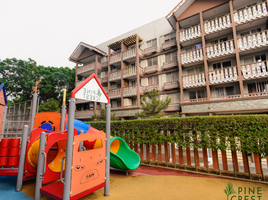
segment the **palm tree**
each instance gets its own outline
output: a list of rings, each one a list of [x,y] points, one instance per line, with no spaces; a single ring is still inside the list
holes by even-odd
[[[237,194],[236,193],[233,187],[233,184],[228,181],[226,189],[224,189],[224,191],[227,196],[227,200],[229,199],[229,195],[233,194]]]

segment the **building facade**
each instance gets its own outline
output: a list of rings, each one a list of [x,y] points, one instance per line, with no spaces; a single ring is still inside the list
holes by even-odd
[[[264,113],[268,113],[268,70],[266,61],[268,45],[267,1],[257,0],[220,0],[216,1],[202,0],[182,0],[167,16],[112,39],[94,47],[81,42],[69,59],[76,62],[76,86],[93,72],[97,75],[109,96],[112,104],[112,112],[123,119],[132,119],[141,108],[140,98],[155,88],[160,92],[160,98],[165,99],[168,95],[173,100],[165,111],[167,115],[179,112],[184,116],[198,115]],[[76,118],[87,119],[93,114],[99,114],[101,106],[95,103],[79,101],[77,105]]]

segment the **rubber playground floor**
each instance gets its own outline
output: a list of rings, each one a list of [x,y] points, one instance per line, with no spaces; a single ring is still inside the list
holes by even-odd
[[[84,200],[129,200],[133,199],[138,200],[156,200],[154,199],[164,200],[168,199],[173,200],[196,200],[224,200],[229,199],[234,200],[247,200],[254,199],[268,200],[268,184],[256,183],[246,181],[236,180],[219,177],[185,172],[181,171],[149,166],[141,166],[137,169],[129,172],[128,177],[122,171],[111,169],[110,186],[110,196],[105,198],[103,188],[81,199]],[[16,180],[14,180],[12,184],[12,179],[5,181],[3,177],[0,177],[0,200],[18,199],[23,200],[30,199],[34,199],[34,195],[35,181],[33,180],[24,182],[22,192],[16,193],[15,188]],[[231,194],[228,199],[224,192],[228,182],[232,183],[236,194]],[[42,200],[49,200],[50,198],[42,195]],[[11,191],[7,191],[8,188]]]

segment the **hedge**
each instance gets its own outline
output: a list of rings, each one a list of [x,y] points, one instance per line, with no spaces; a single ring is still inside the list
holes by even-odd
[[[169,118],[153,119],[137,120],[115,121],[111,121],[111,135],[120,136],[131,144],[139,143],[142,144],[162,144],[166,141],[172,143],[176,143],[181,147],[188,148],[186,147],[199,148],[211,148],[214,150],[227,150],[225,149],[237,150],[245,153],[250,152],[261,155],[263,157],[268,155],[268,115],[230,115],[228,116],[213,116]],[[89,122],[94,128],[105,131],[105,121],[100,122]]]

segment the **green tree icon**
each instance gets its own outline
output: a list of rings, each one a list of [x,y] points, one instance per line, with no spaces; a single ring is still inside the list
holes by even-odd
[[[224,191],[227,196],[227,200],[229,199],[229,195],[233,194],[237,194],[236,193],[233,187],[233,184],[228,181],[227,186],[224,190]]]
[[[97,95],[100,97],[101,96],[101,92],[99,88],[98,91]]]

